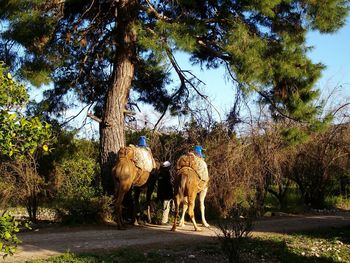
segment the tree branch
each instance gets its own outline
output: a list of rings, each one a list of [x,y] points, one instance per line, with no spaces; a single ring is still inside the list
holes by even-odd
[[[342,109],[350,105],[350,103],[346,103],[342,105],[332,112],[333,117],[334,116]]]
[[[102,123],[102,119],[101,119],[98,117],[92,114],[92,112],[88,112],[90,113],[87,113],[87,116],[91,118],[93,120],[99,123]]]
[[[69,118],[59,126],[63,127],[64,126],[71,121],[76,118],[88,107],[90,108],[91,106],[91,104],[87,104],[89,105],[84,106],[77,114],[72,116],[72,117]]]
[[[300,123],[304,123],[304,122],[293,117],[284,113],[279,109],[274,101],[267,95],[263,92],[253,87],[254,90],[261,96],[266,99],[275,110],[282,116],[286,118]],[[227,61],[225,61],[228,71],[230,78],[234,81],[240,86],[242,87],[244,85],[234,77],[229,67],[229,65]]]
[[[156,17],[157,18],[163,21],[170,22],[174,21],[168,17],[164,15],[159,14],[157,11],[150,2],[151,1],[147,0],[146,1],[148,5],[148,9],[147,7],[145,11],[149,13],[154,14]]]

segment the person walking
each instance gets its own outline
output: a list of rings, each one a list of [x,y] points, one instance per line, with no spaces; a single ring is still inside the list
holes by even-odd
[[[170,204],[173,197],[173,186],[171,180],[171,172],[170,174],[171,162],[167,161],[163,163],[162,162],[158,176],[157,198],[161,203],[162,201],[162,217],[161,224],[168,224],[169,220]]]

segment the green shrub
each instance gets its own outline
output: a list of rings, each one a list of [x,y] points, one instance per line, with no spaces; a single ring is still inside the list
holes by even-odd
[[[98,196],[100,197],[95,197],[83,199],[72,198],[70,199],[65,199],[64,202],[59,203],[56,207],[57,214],[63,223],[68,224],[72,224],[91,223],[100,222],[106,220],[111,220],[112,216],[112,197],[106,196]]]
[[[93,148],[93,143],[88,141],[75,139],[72,143],[75,145],[74,150],[72,154],[65,156],[58,162],[54,163],[53,182],[55,208],[60,219],[66,223],[87,223],[99,221],[101,217],[108,218],[111,213],[110,208],[113,198],[101,196],[101,188],[98,181],[99,167],[95,157],[95,152]]]
[[[20,242],[21,241],[17,238],[16,233],[19,232],[19,225],[20,223],[12,216],[6,212],[4,212],[0,217],[0,251],[4,258],[8,255],[12,255],[15,251],[17,246]]]
[[[56,171],[57,181],[59,188],[57,195],[58,199],[65,200],[75,199],[82,200],[91,198],[95,196],[97,191],[93,184],[96,174],[96,168],[97,164],[94,160],[90,159],[84,159],[82,156],[77,158],[73,158],[69,160],[64,160],[61,165],[58,166]]]
[[[255,211],[250,208],[246,208],[241,206],[236,206],[229,211],[228,216],[224,220],[219,223],[219,227],[223,235],[217,235],[223,252],[227,257],[229,262],[243,262],[242,255],[242,248],[244,245],[252,230],[253,224],[254,215]]]
[[[350,210],[350,199],[343,196],[330,196],[326,197],[326,208],[337,208],[346,210]]]

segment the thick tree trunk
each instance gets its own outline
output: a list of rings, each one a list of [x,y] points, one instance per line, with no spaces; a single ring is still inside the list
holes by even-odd
[[[134,60],[136,52],[135,47],[136,37],[136,33],[132,27],[137,16],[137,1],[133,0],[126,0],[124,1],[118,1],[116,8],[116,54],[113,72],[112,81],[106,94],[104,110],[100,127],[100,158],[102,186],[105,193],[112,194],[114,189],[111,171],[116,159],[117,153],[121,147],[125,146],[124,115],[132,80],[134,76]]]

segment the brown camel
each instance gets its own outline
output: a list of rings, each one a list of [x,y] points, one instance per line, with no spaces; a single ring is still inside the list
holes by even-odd
[[[205,227],[210,227],[205,218],[205,209],[204,202],[206,194],[207,194],[209,178],[206,164],[202,158],[197,156],[193,153],[189,153],[186,155],[181,156],[177,162],[176,166],[175,181],[175,196],[174,200],[175,204],[175,217],[173,226],[171,230],[176,231],[177,224],[177,220],[179,213],[179,207],[182,202],[183,204],[183,210],[181,218],[178,226],[183,226],[184,222],[185,214],[188,208],[188,213],[196,231],[202,231],[197,225],[194,215],[194,210],[196,197],[199,192],[200,194],[200,207],[202,222]]]
[[[119,228],[123,228],[124,226],[122,216],[122,204],[125,194],[130,190],[132,186],[140,187],[146,184],[149,178],[151,171],[156,168],[156,164],[154,160],[150,151],[145,148],[144,149],[137,147],[133,145],[129,145],[129,146],[121,148],[118,153],[118,155],[116,163],[112,170],[113,177],[114,181],[115,191],[115,200],[116,218],[116,222]],[[140,151],[147,151],[146,154],[146,162],[140,158]]]

